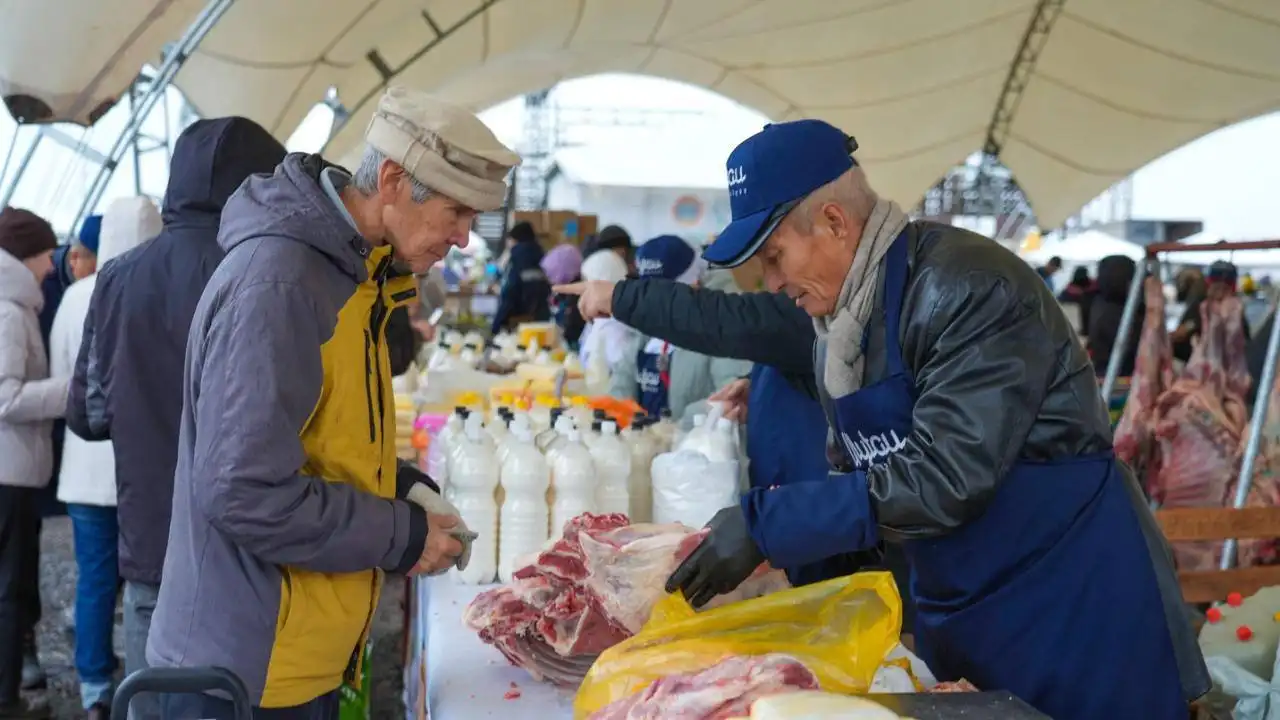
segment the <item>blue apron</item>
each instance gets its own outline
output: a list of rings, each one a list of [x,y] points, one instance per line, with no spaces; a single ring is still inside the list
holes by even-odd
[[[1152,562],[1118,462],[1109,453],[1044,462],[1022,461],[1010,469],[982,516],[947,535],[901,543],[911,568],[911,593],[916,603],[915,630],[917,652],[941,681],[965,678],[985,690],[1008,690],[1056,720],[1184,720],[1188,711]],[[881,380],[832,403],[837,429],[855,466],[865,471],[901,450],[911,432],[916,385],[901,355],[899,325],[908,272],[908,240],[905,234],[897,240],[885,259],[885,375]]]
[[[747,439],[750,485],[754,488],[772,488],[795,482],[826,478],[831,473],[826,453],[827,419],[820,402],[793,387],[779,371],[770,366],[755,364],[752,369],[748,402]],[[800,586],[847,575],[875,564],[876,560],[867,554],[844,554],[815,562],[784,568],[791,585]]]
[[[638,394],[637,401],[650,417],[659,417],[663,411],[669,409],[669,367],[673,348],[663,345],[669,349],[664,353],[647,353],[642,345],[636,359]]]
[[[826,451],[827,420],[819,401],[794,388],[777,369],[756,363],[751,371],[746,433],[751,487],[769,488],[782,485],[790,481],[820,478],[829,473]]]

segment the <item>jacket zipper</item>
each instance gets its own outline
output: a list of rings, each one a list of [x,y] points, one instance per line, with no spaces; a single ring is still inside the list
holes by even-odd
[[[381,339],[379,334],[383,332],[382,323],[385,318],[385,305],[383,293],[387,270],[391,264],[391,257],[386,257],[379,264],[374,273],[377,294],[370,315],[370,326],[364,332],[365,339],[366,389],[371,444],[377,442],[380,428],[385,434],[385,403],[383,398],[384,386],[382,378],[379,345]],[[372,582],[371,602],[364,629],[350,659],[346,674],[349,683],[358,689],[359,676],[363,661],[363,653],[369,637],[380,591],[382,572],[374,569]],[[369,376],[376,374],[377,402],[375,407]],[[383,468],[379,465],[375,484],[380,487]]]
[[[374,406],[371,387],[372,375],[373,371],[371,363],[371,339],[369,331],[365,330],[364,334],[365,344],[365,353],[364,353],[366,376],[365,383],[370,441],[372,443],[376,442],[376,430],[374,412]]]

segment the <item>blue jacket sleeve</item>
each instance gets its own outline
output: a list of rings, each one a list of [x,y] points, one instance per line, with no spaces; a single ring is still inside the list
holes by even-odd
[[[875,547],[879,541],[878,525],[872,508],[865,472],[856,471],[819,480],[804,481],[773,488],[754,488],[742,498],[742,507],[754,541],[773,566],[788,568],[814,563],[839,554],[858,552]]]
[[[507,321],[515,310],[521,295],[521,287],[520,268],[509,266],[500,289],[499,305],[494,317],[491,329],[494,335],[503,329]]]

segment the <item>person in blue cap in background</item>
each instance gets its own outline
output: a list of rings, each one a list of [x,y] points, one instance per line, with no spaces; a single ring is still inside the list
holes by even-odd
[[[633,344],[624,354],[612,377],[610,394],[616,397],[635,400],[650,416],[657,417],[668,410],[679,419],[690,404],[705,399],[718,389],[747,373],[750,368],[749,363],[706,355],[676,346],[667,339],[637,333]],[[692,246],[675,235],[661,235],[644,243],[636,250],[636,267],[640,277],[664,280],[679,285],[696,287],[706,266]]]
[[[499,295],[499,305],[492,323],[492,332],[496,334],[504,329],[513,329],[519,322],[544,321],[550,320],[550,285],[540,265],[544,252],[537,239],[533,226],[527,220],[515,224],[508,233],[508,260]]]
[[[703,255],[713,265],[731,267],[758,256],[768,288],[787,297],[814,319],[817,346],[795,348],[796,355],[813,353],[816,383],[840,457],[839,473],[750,490],[739,503],[716,514],[701,545],[673,572],[666,585],[698,606],[738,586],[763,560],[787,568],[873,547],[882,540],[901,545],[910,564],[917,651],[941,681],[966,678],[982,689],[1006,689],[1057,720],[1185,719],[1190,702],[1212,687],[1182,600],[1168,548],[1131,473],[1113,454],[1111,429],[1091,364],[1055,298],[1032,268],[988,238],[949,225],[911,221],[895,203],[878,197],[853,157],[857,142],[825,121],[803,120],[770,125],[735,148],[727,163],[732,222]],[[761,343],[776,342],[762,326]]]

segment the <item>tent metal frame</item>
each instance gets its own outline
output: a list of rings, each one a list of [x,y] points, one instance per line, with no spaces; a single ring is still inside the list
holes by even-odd
[[[1006,77],[987,130],[982,150],[983,158],[976,184],[981,194],[988,197],[998,217],[1001,198],[997,196],[998,190],[992,186],[991,175],[1000,157],[1025,90],[1031,79],[1040,54],[1049,39],[1053,27],[1066,0],[1039,0],[1035,8]]]
[[[1104,403],[1109,403],[1119,372],[1121,360],[1127,349],[1128,340],[1135,322],[1138,302],[1148,270],[1159,268],[1161,254],[1253,250],[1280,250],[1280,240],[1222,242],[1202,245],[1189,245],[1175,242],[1153,244],[1145,247],[1146,256],[1136,269],[1129,290],[1116,339],[1109,360],[1101,392]],[[1240,469],[1232,508],[1243,509],[1252,485],[1253,472],[1260,446],[1262,426],[1266,418],[1277,373],[1276,365],[1280,358],[1280,322],[1274,322],[1269,339],[1262,375],[1258,383],[1259,392],[1255,400],[1244,457]],[[1230,570],[1236,561],[1237,539],[1233,538],[1225,541],[1220,566],[1221,570]]]
[[[135,98],[131,98],[131,112],[126,124],[102,162],[70,226],[73,233],[99,203],[116,168],[130,149],[136,149],[136,141],[145,120],[160,100],[165,97],[168,88],[178,73],[203,40],[233,4],[235,0],[210,0],[179,40],[166,54],[161,65],[149,80],[145,89]]]
[[[37,150],[44,138],[47,126],[42,126],[37,129],[36,136],[27,148],[18,164],[11,182],[7,185],[3,185],[6,168],[0,169],[0,187],[3,187],[3,191],[0,195],[0,209],[7,207],[15,194],[22,178],[34,157]],[[18,124],[11,142],[16,146],[18,139],[18,133],[24,125]]]

